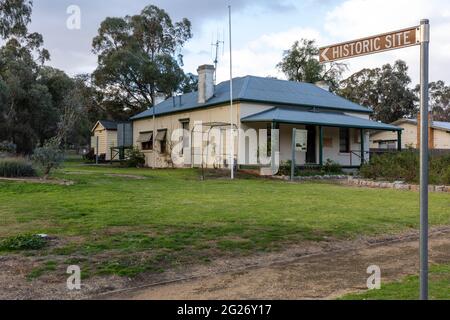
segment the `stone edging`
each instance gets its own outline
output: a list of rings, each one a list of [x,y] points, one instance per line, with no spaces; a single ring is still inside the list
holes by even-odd
[[[419,185],[412,184],[408,184],[402,181],[391,182],[381,181],[377,181],[352,177],[348,177],[348,179],[345,183],[356,186],[373,188],[388,189],[404,190],[419,191],[420,189]],[[443,186],[429,185],[429,192],[441,192],[450,193],[450,186]]]
[[[348,178],[348,176],[346,175],[317,175],[313,176],[297,176],[293,179],[296,181],[304,181],[323,180],[343,180]],[[291,181],[291,177],[289,176],[273,176],[273,178],[282,180]]]

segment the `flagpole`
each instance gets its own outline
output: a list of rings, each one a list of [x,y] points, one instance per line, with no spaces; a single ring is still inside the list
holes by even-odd
[[[156,169],[157,160],[156,159],[156,134],[157,136],[156,129],[156,113],[155,106],[156,108],[156,104],[155,102],[152,108],[153,110],[153,136],[152,140],[153,162],[153,169]]]
[[[230,135],[230,144],[231,142],[230,151],[230,155],[231,175],[231,180],[235,179],[234,178],[234,130],[233,107],[233,72],[232,67],[233,63],[232,58],[232,26],[231,5],[228,6],[229,12],[229,38],[230,60],[230,128],[231,126]]]

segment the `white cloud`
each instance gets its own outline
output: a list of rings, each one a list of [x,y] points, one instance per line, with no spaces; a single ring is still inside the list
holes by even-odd
[[[450,18],[449,14],[450,4],[448,0],[356,0],[347,0],[330,11],[326,16],[325,31],[337,41],[348,40],[417,25],[423,17],[430,19],[431,27],[430,62],[430,80],[442,79],[450,83],[450,40],[448,35],[450,31]],[[410,67],[410,74],[415,84],[419,78],[419,48],[415,47],[348,60],[351,73],[365,67],[372,67],[379,66],[385,63],[392,63],[399,58],[405,60]]]
[[[281,60],[284,50],[288,49],[295,41],[303,38],[316,39],[319,46],[395,30],[419,24],[420,18],[429,18],[431,25],[431,36],[430,75],[431,81],[441,79],[450,83],[450,40],[450,2],[443,0],[346,0],[327,12],[324,16],[324,26],[322,31],[306,27],[297,27],[284,31],[260,35],[254,40],[236,47],[233,51],[234,76],[243,76],[248,74],[262,76],[276,76],[283,79],[283,75],[276,69],[276,64]],[[347,60],[349,67],[348,75],[361,69],[378,67],[386,63],[393,63],[399,59],[405,60],[410,68],[409,72],[414,86],[419,80],[419,46]],[[228,51],[225,49],[225,54],[222,58],[218,70],[218,81],[229,79],[229,62]],[[191,56],[189,66],[195,61],[195,66],[208,62],[205,56],[195,58]]]
[[[264,34],[256,39],[248,43],[244,46],[233,51],[233,68],[234,76],[252,75],[265,77],[266,76],[275,76],[283,79],[283,75],[277,70],[276,65],[281,61],[284,51],[290,48],[295,41],[302,38],[311,39],[316,39],[320,42],[323,38],[319,31],[309,28],[301,28],[297,27],[286,31],[276,33]],[[218,81],[229,79],[229,57],[226,53],[218,69]]]

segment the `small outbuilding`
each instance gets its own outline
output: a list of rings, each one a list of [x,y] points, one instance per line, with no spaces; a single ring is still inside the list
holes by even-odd
[[[430,149],[446,150],[450,149],[450,122],[434,121],[430,114],[429,123],[429,139],[428,143]],[[399,127],[403,129],[403,138],[400,142],[402,148],[407,148],[418,149],[420,144],[420,119],[401,119],[392,123],[392,125]],[[373,131],[370,138],[371,145],[371,149],[396,149],[399,143],[397,135],[395,133],[387,131]]]
[[[103,120],[99,120],[92,129],[91,146],[94,150],[94,153],[99,156],[99,159],[107,161],[111,161],[111,149],[117,147],[118,141],[118,136],[117,132],[118,128],[118,123],[111,121]]]

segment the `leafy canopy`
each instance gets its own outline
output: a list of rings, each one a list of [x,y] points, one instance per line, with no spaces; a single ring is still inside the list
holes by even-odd
[[[125,106],[135,112],[144,110],[153,105],[158,97],[167,97],[180,90],[180,86],[187,80],[181,68],[183,62],[180,50],[186,42],[192,37],[190,20],[186,19],[173,23],[169,15],[163,10],[153,5],[149,5],[143,9],[140,14],[123,18],[107,18],[101,25],[97,35],[93,41],[93,52],[98,55],[98,67],[94,73],[95,83],[109,95],[109,99],[117,104]]]
[[[342,74],[346,70],[346,65],[341,63],[331,63],[327,66],[319,63],[318,57],[319,53],[319,49],[316,45],[314,40],[303,39],[300,41],[296,41],[289,50],[285,51],[282,61],[277,66],[287,77],[289,81],[294,81],[312,83],[316,83],[320,81],[324,81],[329,84],[332,91],[335,91],[338,87]]]
[[[450,86],[447,86],[444,81],[439,80],[439,81],[429,83],[430,97],[430,108],[433,113],[433,120],[438,121],[450,122]],[[415,91],[418,101],[420,98],[420,85],[417,85],[414,91]]]
[[[401,118],[414,116],[417,112],[416,105],[417,98],[413,90],[409,87],[411,83],[411,79],[408,74],[408,67],[404,61],[398,60],[393,65],[389,64],[385,64],[380,68],[370,69],[366,68],[352,75],[341,83],[340,95],[356,103],[373,108],[374,113],[373,116],[375,120],[381,121],[387,123],[391,123]]]

